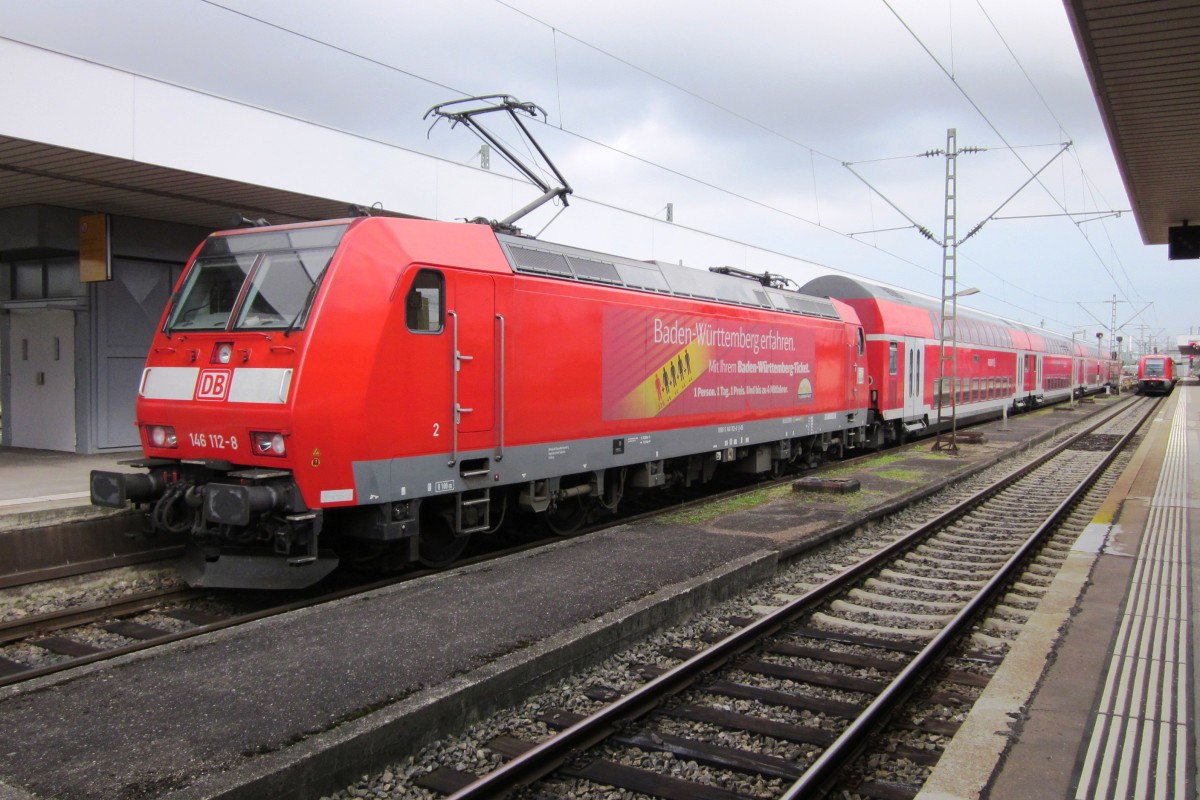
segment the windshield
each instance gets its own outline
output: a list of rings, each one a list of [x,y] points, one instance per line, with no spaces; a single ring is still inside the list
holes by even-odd
[[[1145,363],[1145,377],[1164,377],[1165,372],[1163,359],[1148,359]]]
[[[336,245],[348,226],[343,224],[285,231],[225,235],[210,238],[195,261],[169,315],[165,330],[221,330],[296,329],[303,328],[315,289],[336,250]]]

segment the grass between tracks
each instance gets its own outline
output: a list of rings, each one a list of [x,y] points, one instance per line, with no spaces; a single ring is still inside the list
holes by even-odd
[[[787,497],[792,494],[790,485],[783,485],[753,491],[739,496],[716,501],[696,507],[674,512],[660,517],[660,521],[667,524],[678,524],[691,525],[705,523],[722,516],[757,507],[766,503]]]
[[[854,493],[810,492],[796,495],[788,484],[753,491],[742,495],[667,514],[660,518],[662,523],[690,525],[704,524],[723,516],[748,510],[773,502],[782,502],[792,497],[795,506],[806,507],[819,503],[825,507],[834,506],[853,512],[868,508],[885,500],[890,493],[866,488]],[[939,461],[951,457],[944,453],[922,450],[883,454],[832,469],[821,470],[818,474],[821,478],[837,479],[870,475],[892,481],[915,484],[928,480],[930,475],[912,462]],[[888,466],[905,461],[903,466]]]

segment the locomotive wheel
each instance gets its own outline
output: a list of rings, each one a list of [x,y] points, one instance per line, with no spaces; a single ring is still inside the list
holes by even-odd
[[[427,524],[423,524],[418,544],[418,560],[421,565],[433,569],[440,569],[453,563],[462,553],[470,539],[469,535],[456,535],[450,521],[443,515],[431,515]]]
[[[577,532],[582,526],[586,520],[592,504],[580,496],[568,498],[557,503],[547,510],[543,515],[546,525],[555,536],[570,536]]]

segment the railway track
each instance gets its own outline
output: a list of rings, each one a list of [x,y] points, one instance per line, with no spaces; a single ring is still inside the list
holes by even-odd
[[[219,596],[228,601],[230,595],[177,588],[169,588],[101,601],[0,623],[0,686],[8,685],[233,626],[250,621],[430,574],[434,570],[422,570],[395,576],[357,581],[352,587],[305,594],[301,600],[288,599],[279,603],[254,600],[252,611],[236,610],[237,601],[216,603],[221,612],[213,613],[211,603],[202,610],[196,608],[197,601]],[[686,499],[678,498],[648,510],[621,513],[599,524],[585,526],[579,534],[650,519],[666,511],[679,511],[794,481],[796,476],[756,482],[715,493],[708,492]],[[539,546],[548,540],[481,548],[478,553],[455,564],[461,566]],[[843,469],[866,455],[837,462],[836,466]],[[13,658],[13,650],[24,648],[19,657]]]
[[[197,635],[248,620],[252,615],[214,612],[195,607],[195,603],[213,595],[208,591],[179,588],[166,588],[112,599],[76,608],[69,608],[7,621],[0,623],[0,687]]]
[[[937,736],[952,736],[957,724],[931,716],[915,720],[896,713],[938,671],[952,689],[939,689],[931,701],[951,705],[963,702],[985,682],[999,657],[987,651],[967,654],[980,669],[946,669],[941,662],[1012,587],[1043,544],[1132,437],[1155,403],[1139,400],[1062,443],[1053,450],[775,610],[753,620],[727,620],[738,628],[713,634],[714,643],[704,650],[669,653],[680,662],[670,668],[642,666],[647,683],[623,693],[596,685],[585,690],[588,698],[604,705],[587,714],[552,708],[541,712],[541,723],[560,732],[540,742],[502,734],[487,745],[505,764],[483,776],[445,766],[416,781],[423,789],[460,799],[501,797],[527,785],[531,796],[603,797],[614,788],[665,798],[793,798],[818,796],[830,790],[889,719]],[[912,797],[920,786],[882,785],[855,787],[864,797]],[[917,760],[930,754],[899,753]]]
[[[0,687],[52,674],[83,665],[133,653],[375,589],[419,575],[415,574],[324,591],[303,591],[293,594],[233,592],[172,587],[113,598],[79,607],[68,608],[0,622]],[[16,649],[24,658],[13,657]]]
[[[238,594],[170,587],[0,622],[0,687],[233,626],[265,617],[431,574],[437,570],[418,570],[382,578],[356,580],[351,588],[303,593],[306,599],[265,605],[258,599],[252,612],[235,611]],[[764,481],[742,481],[737,487],[718,491],[693,492],[652,503],[647,510],[628,510],[582,528],[573,535],[592,533],[614,526],[653,519],[665,512],[675,512],[739,496],[747,492],[766,489],[795,480],[794,476]],[[557,538],[546,534],[540,532],[533,542],[516,537],[490,539],[476,548],[473,554],[454,563],[459,567],[541,546]],[[57,567],[29,575],[15,586],[63,577]],[[221,598],[201,611],[195,607],[198,601]],[[97,572],[124,562],[97,562]],[[866,455],[838,461],[837,467],[845,467]],[[24,658],[14,658],[5,652],[22,647]],[[221,613],[212,613],[213,604],[222,609]]]
[[[220,613],[213,613],[211,604],[198,610],[196,603],[216,593],[174,588],[159,590],[0,623],[0,687],[86,664],[128,654],[371,589],[430,574],[425,570],[311,595],[280,603],[255,600],[251,612],[235,608],[236,602],[217,603]],[[794,476],[683,501],[676,500],[668,509],[674,511],[794,480]],[[513,547],[501,546],[499,553],[487,550],[473,558],[461,560],[459,566],[538,546],[540,542],[529,542]],[[590,526],[585,531],[651,518],[663,512],[661,508],[640,513],[618,515],[604,525]],[[23,657],[12,658],[14,648],[24,648]],[[853,460],[838,463],[842,468]]]
[[[171,564],[183,554],[184,546],[175,545],[132,554],[96,559],[88,561],[59,564],[0,576],[0,590],[21,587],[31,586],[63,578],[95,574],[119,568],[160,564]]]
[[[144,523],[138,515],[129,513],[104,516],[100,518],[46,525],[18,531],[19,535],[0,536],[0,565],[8,565],[12,571],[0,573],[0,590],[30,586],[62,578],[103,572],[116,568],[162,562],[166,564],[182,556],[186,547],[180,537],[170,537],[159,546],[112,556],[114,538],[120,541],[142,530]],[[640,509],[634,504],[625,508],[616,516],[585,522],[576,530],[569,531],[567,535],[582,535],[623,523],[633,523],[652,518],[670,505],[678,509],[738,495],[746,491],[747,484],[766,489],[793,480],[797,475],[790,474],[781,478],[756,481],[744,480],[734,488],[716,489],[707,485],[700,490],[682,490],[672,497],[650,496]],[[817,468],[800,470],[805,474],[818,474],[822,468],[850,468],[857,462],[878,455],[874,450],[823,464]],[[477,555],[490,549],[487,536],[468,544],[468,556]],[[959,435],[964,441],[971,435],[970,428],[993,421],[989,419],[979,419],[959,427]],[[59,558],[46,558],[43,553],[59,553]],[[501,544],[500,549],[507,551],[506,544]],[[65,544],[69,535],[72,545]]]

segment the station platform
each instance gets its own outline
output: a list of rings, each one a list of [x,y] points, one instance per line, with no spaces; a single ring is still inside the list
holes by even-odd
[[[94,469],[114,471],[137,471],[118,463],[142,456],[140,450],[98,454],[80,454],[9,447],[2,447],[0,451],[0,531],[25,527],[43,526],[67,520],[75,520],[103,514],[103,510],[92,506],[89,499],[89,474]]]
[[[95,506],[90,503],[89,478],[92,469],[111,471],[135,470],[118,462],[140,457],[140,451],[90,455],[5,447],[0,449],[0,588],[54,576],[63,577],[88,572],[101,563],[132,564],[161,558],[163,549],[174,546],[177,555],[179,543],[164,536],[152,541],[134,534],[143,528],[141,517],[130,511]]]
[[[1197,598],[1192,588],[1200,576],[1195,554],[1200,527],[1200,484],[1188,478],[1200,474],[1200,385],[1182,381],[1147,426],[1143,442],[1085,531],[1079,536],[1061,572],[927,782],[918,800],[985,798],[1000,800],[1157,798],[1163,800],[1197,797],[1196,722],[1200,717],[1196,688]]]
[[[912,489],[863,472],[862,484],[887,498],[873,509],[857,512],[769,504],[703,525],[629,525],[477,565],[463,567],[346,599],[0,689],[0,800],[70,797],[91,800],[132,797],[314,800],[410,754],[439,736],[507,705],[531,688],[545,686],[628,645],[669,620],[684,618],[771,576],[782,557],[840,528],[849,529],[911,497],[931,493],[1079,420],[1087,411],[1047,410],[983,426],[986,443],[961,447],[960,456],[930,458],[928,441],[901,452],[901,463],[923,471]],[[1062,735],[1060,762],[1042,763],[1029,725],[1016,737],[1006,715],[985,767],[976,768],[973,793],[945,795],[959,797],[1073,797],[1069,775],[1057,795],[1038,779],[1031,794],[1012,793],[1000,783],[1022,756],[1012,741],[1030,747],[1030,779],[1075,763],[1100,680],[1098,676],[1084,692],[1075,692],[1080,736]],[[1066,701],[1053,692],[1036,693],[1047,665],[1065,658],[1055,639],[1028,665],[1035,677],[1024,696],[1005,697],[1005,713],[1041,723],[1040,699]],[[1193,387],[1181,387],[1163,412],[1164,428],[1182,427],[1193,440],[1200,428],[1200,393],[1178,418],[1173,409]],[[1141,483],[1131,483],[1121,509],[1137,504]],[[1114,638],[1076,637],[1107,652]],[[1122,599],[1129,582],[1103,581]],[[1136,528],[1131,510],[1120,517],[1131,536]],[[1114,616],[1116,605],[1098,609],[1099,622]],[[1129,546],[1113,527],[1107,539]],[[1189,486],[1190,509],[1199,506]]]

